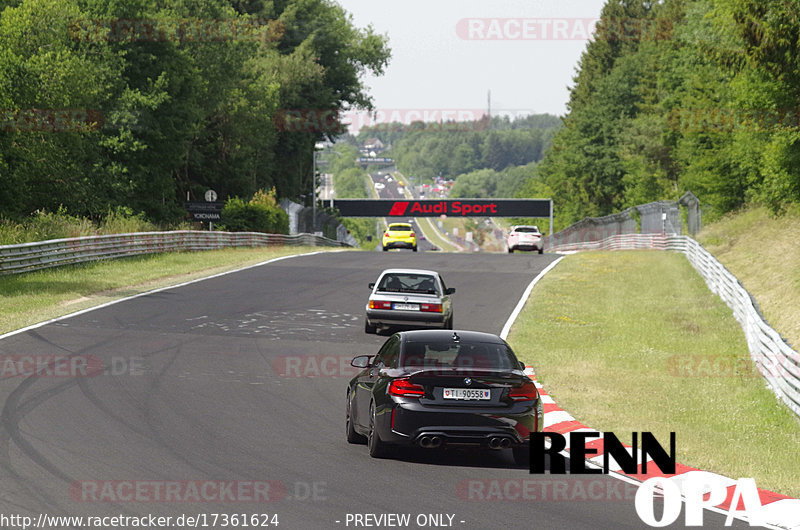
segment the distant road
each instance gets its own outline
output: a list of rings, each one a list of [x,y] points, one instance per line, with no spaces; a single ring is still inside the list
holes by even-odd
[[[376,189],[380,198],[393,199],[404,199],[407,197],[398,191],[398,184],[397,180],[389,175],[384,170],[380,176],[376,170],[369,175],[373,182],[373,186],[378,183],[384,186],[382,189]],[[417,246],[419,251],[425,251],[438,250],[438,248],[426,239],[422,240],[418,239]],[[418,237],[423,233],[415,218],[408,218],[402,220],[411,223],[414,230]],[[398,218],[387,219],[387,222],[398,221]],[[389,252],[409,252],[411,251],[402,250],[395,250]],[[378,250],[381,250],[379,244]]]

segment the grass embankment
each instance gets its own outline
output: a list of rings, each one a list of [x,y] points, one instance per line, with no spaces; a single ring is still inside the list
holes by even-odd
[[[158,226],[146,220],[142,214],[134,215],[132,210],[120,207],[114,210],[109,210],[100,221],[82,217],[69,215],[63,207],[54,212],[38,211],[27,218],[19,221],[13,221],[0,217],[0,245],[8,245],[64,238],[110,234],[164,230],[184,230],[197,228],[190,223],[185,222],[172,226]]]
[[[670,432],[675,431],[678,462],[731,477],[755,477],[757,486],[800,498],[800,422],[768,389],[751,362],[743,334],[730,309],[710,291],[682,254],[656,251],[584,252],[567,257],[537,285],[508,339],[523,360],[533,365],[538,377],[559,405],[592,429],[616,432],[621,440],[630,442],[630,432],[652,431],[661,443],[668,443]]]
[[[0,311],[0,334],[103,303],[150,290],[180,283],[221,272],[235,269],[283,256],[331,249],[319,247],[270,247],[262,248],[230,249],[200,252],[172,253],[152,255],[61,267],[21,274],[0,276],[0,298],[2,305]]]
[[[756,299],[765,317],[773,328],[780,332],[797,350],[800,346],[800,243],[800,207],[796,206],[781,217],[773,217],[765,208],[757,208],[729,215],[701,231],[697,240],[733,273]]]
[[[425,218],[418,218],[417,221],[423,231],[424,234],[432,244],[436,245],[440,249],[444,251],[454,252],[460,249],[454,245],[443,237],[431,218]]]

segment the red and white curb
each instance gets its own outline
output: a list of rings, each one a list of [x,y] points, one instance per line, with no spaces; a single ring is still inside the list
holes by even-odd
[[[624,473],[614,459],[610,456],[609,463],[610,476],[626,477],[641,482],[654,477],[663,477],[680,487],[684,481],[698,477],[709,478],[728,487],[726,501],[714,506],[725,513],[729,510],[734,492],[736,481],[727,477],[677,463],[675,474],[665,474],[656,466],[649,466],[646,474],[639,473],[633,474]],[[800,500],[759,488],[758,493],[762,507],[761,512],[764,522],[775,527],[795,530],[800,529]],[[537,380],[532,368],[528,367],[525,374],[534,381],[542,400],[544,416],[544,431],[565,434],[573,432],[598,432],[589,428],[559,407]],[[601,431],[600,437],[592,441],[586,443],[586,447],[597,451],[596,456],[585,460],[602,468],[604,456],[604,448]],[[736,510],[745,510],[741,500]],[[564,451],[569,452],[569,444]],[[638,468],[641,472],[641,463]]]
[[[657,466],[649,466],[646,474],[639,473],[633,474],[623,473],[617,462],[610,456],[609,461],[609,475],[622,480],[643,482],[649,478],[662,477],[680,487],[683,482],[698,477],[711,479],[727,486],[727,496],[725,501],[715,506],[716,509],[726,514],[730,507],[735,488],[736,480],[720,475],[681,464],[676,464],[676,474],[663,474]],[[800,500],[759,488],[758,493],[762,506],[761,513],[763,522],[775,528],[800,530]],[[598,432],[587,427],[567,412],[560,408],[537,380],[533,369],[529,365],[525,372],[534,382],[540,393],[543,406],[544,419],[543,430],[547,432],[555,432],[563,434],[574,432]],[[535,284],[564,258],[558,258],[546,268],[529,284],[501,332],[501,338],[506,339],[511,327],[527,301]],[[586,447],[597,450],[596,456],[585,460],[602,468],[604,456],[602,431],[599,438],[586,443]],[[740,500],[736,510],[745,510]],[[569,445],[566,446],[565,453],[569,453]],[[738,515],[738,519],[747,520]]]

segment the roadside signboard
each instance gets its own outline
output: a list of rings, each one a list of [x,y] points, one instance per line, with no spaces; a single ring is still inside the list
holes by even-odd
[[[197,201],[193,202],[185,202],[185,208],[189,213],[194,221],[217,222],[221,220],[221,214],[224,204],[223,202],[208,202]]]

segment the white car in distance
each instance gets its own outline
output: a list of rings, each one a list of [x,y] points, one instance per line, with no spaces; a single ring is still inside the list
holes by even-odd
[[[537,226],[529,225],[512,226],[506,240],[509,254],[516,250],[531,251],[537,250],[539,254],[543,254],[543,236]]]

